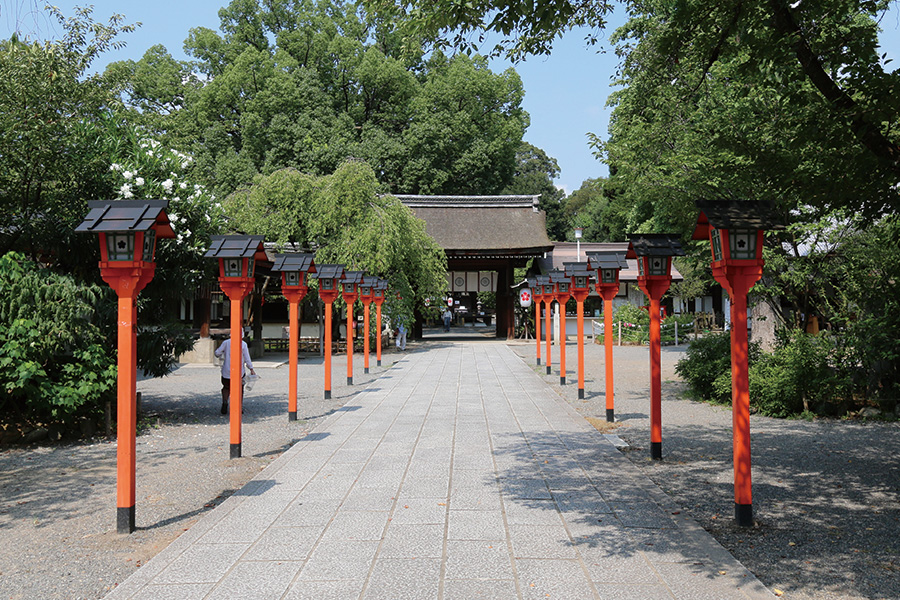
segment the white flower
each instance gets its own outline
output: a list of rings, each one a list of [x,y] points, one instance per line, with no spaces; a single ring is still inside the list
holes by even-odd
[[[200,185],[199,184],[195,184],[194,186],[194,190],[198,190],[200,189]]]
[[[183,161],[181,164],[181,168],[184,169],[186,169],[189,165],[190,163],[187,161]]]
[[[141,177],[137,177],[135,180],[135,185],[138,186],[142,186],[145,182],[143,178]]]
[[[178,222],[180,220],[179,219],[178,215],[174,213],[170,213],[168,216],[169,216],[169,221],[174,224]]]
[[[174,183],[172,179],[168,179],[164,181],[161,184],[165,191],[170,193],[173,187]]]
[[[111,163],[109,170],[112,171],[118,171],[122,169],[123,168],[119,165],[115,163],[113,163],[112,165]]]
[[[131,190],[131,186],[128,184],[123,184],[119,191],[121,196],[125,198],[132,198],[133,194]]]
[[[154,157],[154,155],[153,151],[148,151],[147,154],[147,156],[152,157]]]
[[[182,181],[179,185],[180,189],[186,189],[187,187],[187,183],[183,182]]]
[[[123,173],[123,177],[127,180],[128,180],[132,179],[133,175],[134,174],[130,171],[124,171]]]

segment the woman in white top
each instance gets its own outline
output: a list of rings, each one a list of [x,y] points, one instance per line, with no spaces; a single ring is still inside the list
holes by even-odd
[[[228,411],[228,406],[230,395],[231,339],[227,338],[215,352],[216,357],[223,358],[221,369],[222,399],[221,414],[225,415]],[[242,365],[241,363],[242,385],[243,389],[244,378],[246,371],[245,367],[249,367],[250,373],[255,375],[255,371],[250,357],[247,342],[242,340],[241,347]]]

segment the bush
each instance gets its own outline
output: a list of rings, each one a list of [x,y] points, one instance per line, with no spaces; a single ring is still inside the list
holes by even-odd
[[[849,398],[851,386],[849,376],[841,370],[833,366],[834,343],[827,333],[813,336],[800,331],[792,331],[780,334],[776,350],[771,354],[766,354],[750,368],[750,395],[751,407],[755,407],[761,414],[776,417],[785,417],[799,414],[810,409],[827,414],[838,412],[836,408]]]
[[[676,365],[676,373],[687,383],[689,394],[698,399],[707,400],[723,403],[731,402],[731,342],[730,333],[725,332],[706,335],[691,342],[684,357]],[[749,357],[751,364],[759,358],[760,352],[759,344],[750,342]],[[727,379],[727,385],[722,381]]]
[[[101,331],[91,319],[97,304],[101,303],[109,292],[97,286],[78,285],[72,278],[39,267],[14,252],[0,257],[0,393],[0,413],[5,418],[22,422],[71,424],[80,417],[95,417],[102,413],[103,401],[115,393],[116,374],[115,357]]]
[[[749,343],[749,389],[751,410],[771,417],[786,417],[800,414],[811,409],[821,413],[833,413],[849,397],[851,386],[849,375],[833,366],[834,345],[827,334],[813,336],[797,331],[780,334],[778,344],[773,353],[761,353],[758,343]],[[676,366],[676,371],[688,385],[690,394],[696,398],[726,404],[731,402],[732,386],[729,332],[705,336],[691,343],[684,358]]]

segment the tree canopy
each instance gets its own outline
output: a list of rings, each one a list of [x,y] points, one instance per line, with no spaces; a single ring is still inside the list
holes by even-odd
[[[225,197],[260,174],[267,175],[288,167],[316,176],[333,173],[347,157],[368,161],[387,190],[396,193],[497,193],[512,180],[516,153],[528,122],[521,105],[524,90],[515,70],[492,73],[484,57],[403,52],[393,23],[369,15],[358,6],[325,0],[304,2],[235,0],[220,11],[221,29],[192,28],[184,48],[196,60],[179,63],[161,46],[152,47],[141,60],[113,63],[107,71],[127,81],[124,91],[130,119],[148,128],[161,142],[190,152],[215,195]]]

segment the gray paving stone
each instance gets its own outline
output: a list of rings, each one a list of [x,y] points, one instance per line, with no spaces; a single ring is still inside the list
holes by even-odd
[[[404,524],[390,523],[379,553],[379,558],[441,558],[443,554],[445,524]]]
[[[442,524],[446,523],[448,502],[445,497],[427,498],[408,498],[401,496],[398,500],[392,516],[392,523],[401,524]]]
[[[502,506],[499,490],[480,490],[464,488],[464,489],[452,492],[450,498],[450,504],[451,510],[491,510],[500,511]]]
[[[415,478],[409,477],[403,484],[400,493],[402,496],[412,498],[433,498],[442,497],[446,499],[448,494],[449,482],[447,477],[421,477]]]
[[[451,508],[449,512],[448,531],[448,540],[489,540],[506,539],[506,534],[501,511],[497,510],[490,511],[472,510],[455,510]]]
[[[217,583],[248,548],[250,544],[197,544],[192,546],[179,556],[177,561],[172,563],[159,574],[152,582],[158,584]]]
[[[556,559],[574,559],[578,557],[578,553],[573,545],[565,528],[561,524],[556,526],[532,525],[510,525],[509,530],[513,551],[513,555],[516,559],[525,558]]]
[[[135,600],[202,600],[215,584],[211,583],[206,583],[202,584],[175,584],[149,585],[140,590],[137,594],[132,597]]]
[[[746,600],[747,596],[744,591],[755,594],[766,593],[765,588],[745,569],[738,564],[730,569],[708,564],[663,563],[655,566],[660,576],[678,600]]]
[[[585,549],[579,546],[579,551],[587,568],[592,581],[606,583],[651,584],[658,585],[664,583],[643,555],[636,552],[620,552],[614,553],[602,548]]]
[[[367,540],[374,541],[381,540],[389,519],[389,511],[367,511],[343,510],[338,511],[322,536],[322,542],[339,542],[343,540]]]
[[[438,597],[440,582],[441,559],[380,559],[376,561],[372,574],[363,596],[363,600],[419,600]]]
[[[487,541],[470,541],[448,540],[447,545],[447,552],[445,578],[450,579],[514,579],[511,561],[505,540]]]
[[[515,582],[511,580],[461,579],[446,579],[444,583],[443,600],[509,600],[517,597]]]
[[[663,585],[635,585],[595,583],[595,587],[601,600],[672,600],[676,597]]]
[[[523,600],[554,599],[561,599],[572,598],[585,599],[594,597],[591,583],[585,579],[583,570],[580,564],[574,560],[543,560],[521,559],[516,561],[522,595]]]
[[[279,517],[278,521],[279,525],[288,527],[319,526],[323,529],[332,519],[339,505],[338,501],[302,501],[298,500],[291,503],[283,512]]]
[[[208,597],[208,600],[244,600],[251,598],[258,600],[279,600],[285,593],[294,577],[301,568],[303,563],[295,562],[268,561],[262,562],[249,562],[241,561],[219,583]]]
[[[609,506],[614,512],[616,516],[626,527],[662,529],[675,527],[670,515],[653,502],[610,502]]]
[[[562,523],[556,504],[550,500],[537,500],[507,499],[504,503],[507,522],[510,526],[515,525],[534,525],[557,526]]]
[[[345,540],[337,542],[322,542],[313,551],[300,573],[299,579],[306,580],[365,579],[368,574],[370,566],[379,545],[378,541],[352,541]]]
[[[263,533],[243,557],[243,560],[268,561],[303,561],[308,557],[309,553],[322,534],[322,528],[316,527],[287,527],[273,526]]]
[[[284,600],[346,600],[359,598],[366,580],[359,579],[357,580],[332,580],[328,581],[306,580],[298,580],[292,585],[284,596]]]

